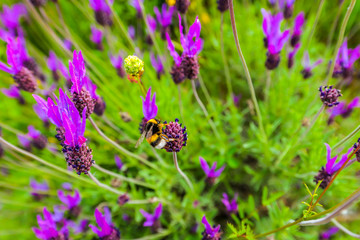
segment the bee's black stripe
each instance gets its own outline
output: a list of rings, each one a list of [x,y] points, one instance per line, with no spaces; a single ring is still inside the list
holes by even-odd
[[[158,138],[154,141],[150,143],[152,145],[150,146],[156,147],[161,141],[161,139],[158,135]]]

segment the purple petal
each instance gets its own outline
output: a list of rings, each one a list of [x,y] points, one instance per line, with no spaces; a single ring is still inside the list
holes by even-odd
[[[200,157],[199,156],[200,164],[201,166],[206,175],[208,175],[210,170],[209,167],[209,166],[205,160],[204,158]]]
[[[162,205],[160,202],[159,204],[156,208],[154,212],[154,218],[157,219],[161,216],[162,212]]]

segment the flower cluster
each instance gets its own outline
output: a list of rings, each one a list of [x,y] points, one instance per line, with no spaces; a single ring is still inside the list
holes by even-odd
[[[1,90],[2,93],[7,96],[7,97],[16,99],[19,103],[19,104],[23,105],[25,104],[25,100],[22,95],[19,89],[16,85],[11,85],[9,89],[3,88]]]
[[[229,5],[228,0],[217,0],[217,8],[220,12],[224,12],[229,9]]]
[[[125,70],[128,75],[128,79],[132,82],[133,82],[137,83],[140,79],[144,72],[144,63],[141,59],[134,55],[130,55],[124,60],[125,64]]]
[[[168,123],[164,122],[166,124],[164,129],[163,130],[163,134],[165,134],[172,141],[168,141],[164,148],[167,152],[179,152],[187,143],[188,135],[187,137],[186,126],[182,127],[182,124],[179,123],[179,119],[176,118],[174,122],[172,121]]]
[[[299,43],[302,32],[302,30],[305,20],[304,12],[300,12],[296,17],[294,21],[294,26],[291,37],[290,43],[292,47],[294,47]]]
[[[31,192],[32,197],[37,201],[39,201],[48,196],[46,192],[49,191],[49,186],[47,182],[46,181],[40,182],[35,181],[37,180],[31,179],[30,182],[30,187],[32,191]]]
[[[178,15],[179,21],[180,41],[183,48],[183,52],[181,56],[175,51],[175,48],[168,34],[166,36],[168,43],[168,47],[170,54],[173,58],[175,63],[172,68],[171,73],[173,81],[177,84],[181,83],[187,78],[193,80],[197,78],[199,72],[198,55],[202,49],[203,45],[203,40],[200,38],[201,24],[197,16],[194,23],[190,27],[185,36],[183,32],[183,27],[181,21],[181,17],[179,13]]]
[[[320,98],[324,104],[328,107],[330,107],[338,105],[341,102],[338,102],[338,97],[342,96],[341,91],[335,88],[332,87],[334,86],[320,86],[319,88],[320,94]]]
[[[89,226],[95,234],[97,234],[100,239],[109,240],[120,240],[120,231],[116,228],[114,226],[112,222],[112,219],[110,211],[107,207],[104,207],[104,214],[100,214],[102,213],[97,209],[95,211],[95,218],[97,223],[100,228],[99,230],[96,226],[95,226],[91,224]]]
[[[347,39],[346,37],[343,43],[339,49],[337,57],[335,62],[335,66],[333,74],[333,77],[337,77],[342,76],[344,79],[353,77],[352,76],[353,70],[353,66],[354,62],[360,58],[360,45],[353,49],[349,49],[347,45]]]
[[[179,13],[184,14],[186,13],[190,4],[190,0],[176,0],[175,5],[176,8]]]
[[[237,214],[238,210],[238,206],[236,200],[237,202],[238,194],[235,194],[233,199],[230,201],[227,194],[225,193],[223,193],[223,197],[222,202],[225,206],[229,214]]]
[[[37,238],[44,240],[67,240],[68,238],[69,233],[68,229],[66,225],[64,226],[59,230],[57,230],[57,226],[55,221],[54,221],[53,217],[49,211],[45,208],[44,207],[43,212],[44,220],[39,214],[37,217],[39,228],[32,228]]]
[[[140,209],[140,213],[144,216],[146,220],[143,225],[143,226],[147,227],[151,227],[151,229],[153,232],[157,232],[161,227],[161,223],[160,223],[159,219],[162,213],[162,205],[160,202],[159,204],[155,209],[154,214],[151,214],[147,212],[142,209]]]
[[[220,230],[220,225],[212,227],[211,226],[206,218],[205,214],[202,219],[202,223],[204,224],[205,228],[205,229],[202,233],[203,237],[202,240],[221,240],[221,237],[222,233]]]
[[[206,175],[206,182],[211,185],[213,185],[215,182],[216,178],[220,176],[225,167],[225,165],[220,168],[221,169],[216,170],[217,162],[214,162],[211,168],[209,166],[207,163],[204,158],[200,157],[199,160],[200,160],[200,164],[203,170]]]
[[[21,36],[23,35],[23,31],[21,27],[20,22],[21,17],[26,16],[27,16],[27,12],[26,8],[24,4],[19,3],[13,5],[10,7],[6,6],[8,5],[3,5],[3,12],[0,13],[0,22],[1,20],[3,26],[7,29],[7,31],[4,29],[0,29],[0,38],[6,41],[8,37],[16,37]]]
[[[72,194],[65,195],[63,191],[62,190],[58,190],[58,196],[62,203],[65,204],[65,209],[69,211],[69,217],[76,218],[78,217],[81,211],[80,202],[81,202],[81,198],[80,194],[78,190],[75,190],[74,196],[70,195]]]
[[[117,55],[110,55],[110,59],[111,63],[116,70],[118,76],[122,78],[125,76],[125,71],[123,67],[123,55],[124,54],[120,53]]]
[[[288,19],[292,17],[294,5],[295,0],[269,0],[270,3],[275,6],[276,4],[277,3],[279,7],[283,12],[285,18]]]

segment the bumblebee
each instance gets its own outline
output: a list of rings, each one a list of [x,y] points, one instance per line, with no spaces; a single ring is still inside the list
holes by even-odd
[[[146,124],[141,135],[136,144],[135,147],[136,149],[143,141],[145,137],[147,141],[152,147],[153,147],[157,149],[162,149],[169,141],[173,141],[175,139],[170,138],[164,134],[162,132],[162,128],[167,125],[160,122],[159,120],[155,119],[150,119]]]

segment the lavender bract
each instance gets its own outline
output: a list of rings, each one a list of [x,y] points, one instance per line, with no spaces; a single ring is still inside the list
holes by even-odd
[[[142,18],[142,14],[141,5],[139,4],[143,4],[144,0],[130,0],[130,5],[134,7],[137,13],[137,17],[140,18]]]
[[[157,57],[157,59],[153,53],[151,53],[150,56],[151,63],[154,68],[155,68],[157,75],[158,80],[160,80],[162,74],[164,74],[164,67],[160,56]]]
[[[103,46],[102,42],[103,38],[103,32],[99,29],[94,26],[91,26],[91,35],[90,40],[96,45],[97,49],[102,51],[103,50]]]
[[[22,30],[20,23],[20,21],[21,17],[26,16],[27,12],[26,8],[24,4],[19,3],[11,6],[3,5],[3,12],[0,13],[0,19],[4,27],[8,29],[11,37],[16,37],[20,35],[23,35]]]
[[[339,51],[337,57],[335,61],[335,66],[333,74],[333,78],[334,77],[342,76],[344,78],[351,78],[353,71],[353,65],[360,57],[360,45],[353,49],[349,49],[347,43],[347,38],[345,38],[343,43],[339,49]]]
[[[20,104],[25,104],[25,100],[22,95],[18,87],[14,85],[11,85],[9,89],[3,88],[1,90],[2,93],[7,96],[7,97],[16,99],[19,103]]]
[[[106,0],[89,0],[91,8],[94,10],[95,14],[95,18],[98,23],[103,26],[110,26],[113,24],[111,16],[111,10],[109,6],[107,5]],[[113,4],[113,0],[109,0],[109,4]]]
[[[147,121],[156,117],[158,110],[158,108],[156,104],[156,93],[154,93],[152,99],[151,98],[151,87],[150,87],[145,98],[145,99],[141,96],[142,101],[143,105],[143,113],[144,117],[146,120]]]
[[[119,52],[118,55],[110,55],[110,59],[111,63],[116,70],[119,77],[120,76],[121,78],[125,77],[126,72],[125,71],[123,67],[123,53]]]
[[[216,178],[220,176],[225,167],[225,165],[220,168],[221,169],[216,170],[217,162],[214,162],[211,168],[209,168],[209,166],[203,157],[199,157],[200,164],[203,170],[206,175],[206,182],[210,184],[211,185],[215,183]]]
[[[169,7],[167,10],[167,5],[165,2],[162,6],[161,13],[157,7],[154,7],[154,11],[156,15],[157,20],[161,26],[161,36],[164,41],[166,38],[166,34],[169,33],[169,26],[171,25],[174,8],[175,7]]]
[[[299,43],[302,32],[302,29],[305,21],[304,12],[300,12],[296,17],[294,21],[294,27],[292,33],[290,42],[292,47],[294,47]]]
[[[45,193],[50,190],[48,183],[45,181],[41,182],[37,182],[35,179],[31,179],[30,182],[31,194],[36,201],[39,201],[45,197],[49,196]],[[38,193],[41,192],[43,193]]]
[[[345,118],[349,117],[352,112],[354,108],[356,108],[360,107],[360,99],[359,97],[355,97],[352,101],[347,104],[344,101],[339,103],[338,105],[331,109],[328,109],[328,113],[330,113],[330,118],[329,116],[328,124],[331,124],[336,116],[340,115],[344,118]]]
[[[238,194],[235,194],[233,199],[230,201],[227,194],[225,193],[223,193],[223,199],[221,200],[222,202],[225,206],[229,214],[237,214],[238,210],[238,206],[236,200],[237,202]]]
[[[304,79],[310,78],[312,75],[312,69],[314,68],[323,62],[323,60],[322,59],[318,59],[315,63],[311,64],[310,63],[309,55],[307,51],[304,54],[304,58],[302,63],[304,68],[303,69],[301,72],[303,76]]]
[[[144,216],[146,220],[143,225],[143,226],[147,227],[151,227],[152,231],[155,232],[161,227],[161,223],[160,223],[159,219],[162,213],[162,205],[160,202],[159,205],[155,208],[154,213],[155,214],[151,214],[147,212],[142,209],[140,209],[140,213]]]
[[[52,72],[53,77],[55,81],[59,81],[60,77],[58,71],[60,68],[60,66],[62,63],[57,57],[53,51],[50,51],[49,54],[49,56],[47,60],[47,64],[49,68]]]
[[[78,190],[75,190],[74,195],[73,197],[71,194],[68,194],[66,196],[62,190],[58,190],[58,196],[60,200],[64,205],[65,203],[65,208],[69,211],[69,215],[72,217],[77,218],[79,215],[81,211],[80,202],[81,202],[81,198],[80,194]]]
[[[114,226],[112,222],[112,219],[110,211],[107,207],[104,207],[104,214],[100,214],[102,213],[97,209],[95,211],[95,218],[97,223],[100,228],[99,230],[96,226],[95,226],[91,224],[89,226],[95,234],[97,234],[100,239],[105,240],[120,240],[120,231],[116,228]]]
[[[329,240],[331,237],[332,236],[336,234],[339,230],[337,227],[332,227],[327,230],[321,233],[319,237],[319,240]]]
[[[116,166],[117,166],[119,170],[123,170],[122,169],[124,165],[124,164],[121,160],[121,158],[117,155],[115,155],[115,160]]]
[[[294,58],[300,47],[300,44],[299,43],[295,45],[293,51],[291,51],[288,55],[288,68],[291,69],[293,67],[294,63]]]
[[[220,225],[212,227],[211,226],[206,218],[205,214],[202,219],[202,223],[204,224],[205,229],[202,233],[203,237],[202,240],[220,240],[221,238],[222,233],[220,230]]]

